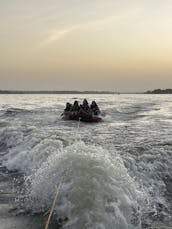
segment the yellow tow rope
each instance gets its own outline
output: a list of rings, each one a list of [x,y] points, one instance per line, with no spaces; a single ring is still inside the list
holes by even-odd
[[[58,187],[56,193],[55,197],[52,204],[48,218],[45,226],[45,229],[48,229],[51,219],[55,206],[56,202],[60,192],[60,187],[61,189],[62,182],[61,182]]]

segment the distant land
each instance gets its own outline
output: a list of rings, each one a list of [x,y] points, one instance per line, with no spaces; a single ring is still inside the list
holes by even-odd
[[[172,89],[162,89],[164,90],[160,89],[156,89],[152,91],[147,91],[146,94],[172,94]]]
[[[32,91],[16,90],[0,90],[0,94],[119,94],[111,91],[78,91],[74,90],[68,91],[50,91],[46,90],[38,91]]]
[[[35,91],[29,90],[0,90],[0,94],[172,94],[172,89],[155,89],[151,91],[150,90],[145,92],[126,92],[108,91],[85,91],[69,90],[70,91],[64,90],[59,91],[57,90],[33,90]]]

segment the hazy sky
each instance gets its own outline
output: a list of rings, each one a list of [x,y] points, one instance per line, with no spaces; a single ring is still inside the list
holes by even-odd
[[[61,90],[65,89],[96,90],[139,91],[156,88],[172,88],[172,0],[72,0],[14,0],[10,1],[6,0],[0,0],[0,89],[54,89]]]

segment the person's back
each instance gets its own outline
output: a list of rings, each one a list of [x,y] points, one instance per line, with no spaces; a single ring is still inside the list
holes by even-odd
[[[96,102],[94,101],[92,101],[91,106],[90,105],[92,112],[93,110],[94,115],[96,115],[100,114],[100,110]]]
[[[83,101],[83,105],[82,105],[84,110],[87,111],[89,109],[89,105],[87,100],[85,98]]]
[[[72,104],[68,103],[66,103],[66,108],[64,110],[65,112],[69,112],[71,110]]]
[[[79,111],[80,107],[79,106],[78,101],[75,101],[73,105],[71,110],[74,111]]]
[[[95,105],[95,101],[92,101],[91,105],[90,106],[91,109],[94,109]]]

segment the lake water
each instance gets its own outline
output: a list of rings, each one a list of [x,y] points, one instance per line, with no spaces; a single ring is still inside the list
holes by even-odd
[[[15,228],[23,229],[36,228],[44,228],[40,225],[47,216],[58,187],[60,187],[59,194],[55,207],[52,228],[56,228],[57,218],[67,218],[62,228],[77,229],[115,229],[156,228],[172,228],[172,95],[95,95],[0,95],[0,218],[0,222],[4,229]],[[60,118],[66,102],[73,102],[76,98],[80,103],[85,97],[90,102],[95,99],[104,114],[104,122],[92,124],[73,121],[64,121]]]

